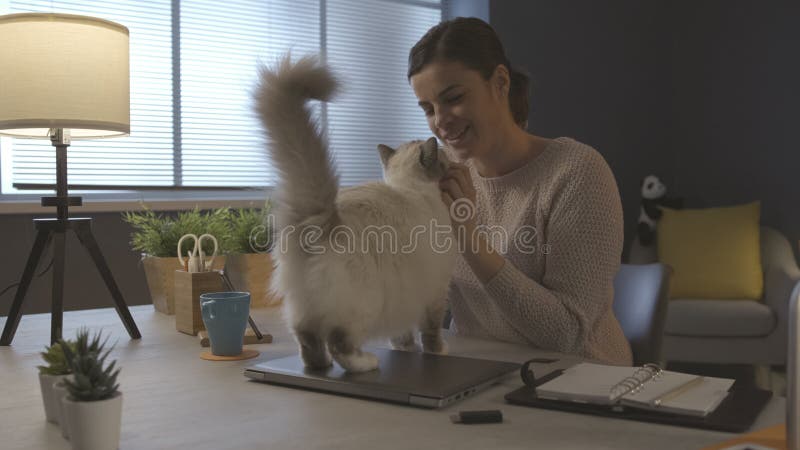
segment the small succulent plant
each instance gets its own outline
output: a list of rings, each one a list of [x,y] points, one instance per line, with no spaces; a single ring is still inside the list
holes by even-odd
[[[41,352],[40,354],[47,365],[43,365],[37,366],[41,374],[54,375],[52,376],[66,375],[71,373],[71,371],[64,353],[62,345],[62,342],[74,350],[75,343],[72,341],[60,341],[50,346],[45,347],[45,351]]]
[[[79,330],[72,349],[68,344],[61,344],[62,349],[72,373],[73,377],[64,381],[69,395],[76,401],[96,401],[111,398],[118,390],[117,378],[120,368],[115,368],[116,360],[106,364],[106,360],[113,348],[105,350],[107,339],[101,342],[101,333],[99,332],[90,339],[88,330],[84,328]]]

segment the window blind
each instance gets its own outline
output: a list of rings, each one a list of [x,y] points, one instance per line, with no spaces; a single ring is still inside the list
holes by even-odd
[[[257,79],[257,67],[263,63],[270,64],[290,48],[295,55],[318,53],[320,46],[320,5],[318,0],[228,0],[223,2],[202,0],[181,0],[181,92],[182,176],[184,185],[264,186],[275,183],[264,149],[263,131],[253,112],[251,94]]]
[[[275,180],[264,149],[265,139],[253,112],[251,97],[260,63],[271,64],[289,49],[295,57],[311,53],[322,54],[343,82],[342,94],[324,108],[315,104],[315,115],[327,130],[343,186],[380,178],[382,173],[376,147],[380,143],[394,146],[410,139],[425,139],[431,135],[405,76],[409,48],[432,26],[441,20],[440,1],[400,0],[228,0],[224,2],[205,0],[180,0],[179,30],[172,30],[172,2],[168,0],[74,1],[41,1],[10,1],[10,12],[61,12],[96,16],[121,23],[130,29],[131,69],[131,137],[90,141],[74,141],[69,149],[69,181],[74,184],[168,186],[221,186],[260,187],[273,185]],[[48,141],[12,139],[12,181],[16,183],[55,183],[55,152]],[[177,33],[179,44],[179,109],[173,115],[172,33]],[[180,135],[172,133],[175,122]]]
[[[440,3],[385,1],[327,0],[327,30],[326,51],[327,59],[342,81],[342,94],[333,102],[327,104],[330,142],[334,149],[342,184],[349,185],[382,178],[382,169],[376,146],[381,143],[394,147],[403,142],[416,139],[426,139],[433,136],[406,77],[409,50],[426,31],[441,20]]]

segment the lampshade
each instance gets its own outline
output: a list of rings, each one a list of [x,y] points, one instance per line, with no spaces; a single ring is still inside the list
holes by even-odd
[[[69,128],[72,139],[97,138],[128,135],[130,131],[129,34],[127,27],[106,20],[84,16],[48,13],[25,13],[0,16],[0,112],[0,134],[26,138],[49,138],[49,128]]]

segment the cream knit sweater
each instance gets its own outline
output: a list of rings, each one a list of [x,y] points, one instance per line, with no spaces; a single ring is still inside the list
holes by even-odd
[[[484,284],[477,279],[463,257],[458,258],[448,294],[456,332],[529,345],[548,350],[577,355],[613,364],[631,365],[632,357],[630,347],[612,310],[613,278],[619,269],[623,240],[622,208],[615,178],[602,156],[592,148],[569,138],[553,139],[542,153],[519,169],[500,177],[484,178],[468,163],[477,194],[476,217],[479,225],[485,225],[494,249],[504,256],[505,264],[496,276]]]

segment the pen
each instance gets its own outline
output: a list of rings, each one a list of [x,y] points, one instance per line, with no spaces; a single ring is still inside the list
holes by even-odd
[[[699,376],[663,394],[657,398],[652,401],[653,406],[659,406],[663,403],[679,396],[704,381],[704,377]]]

